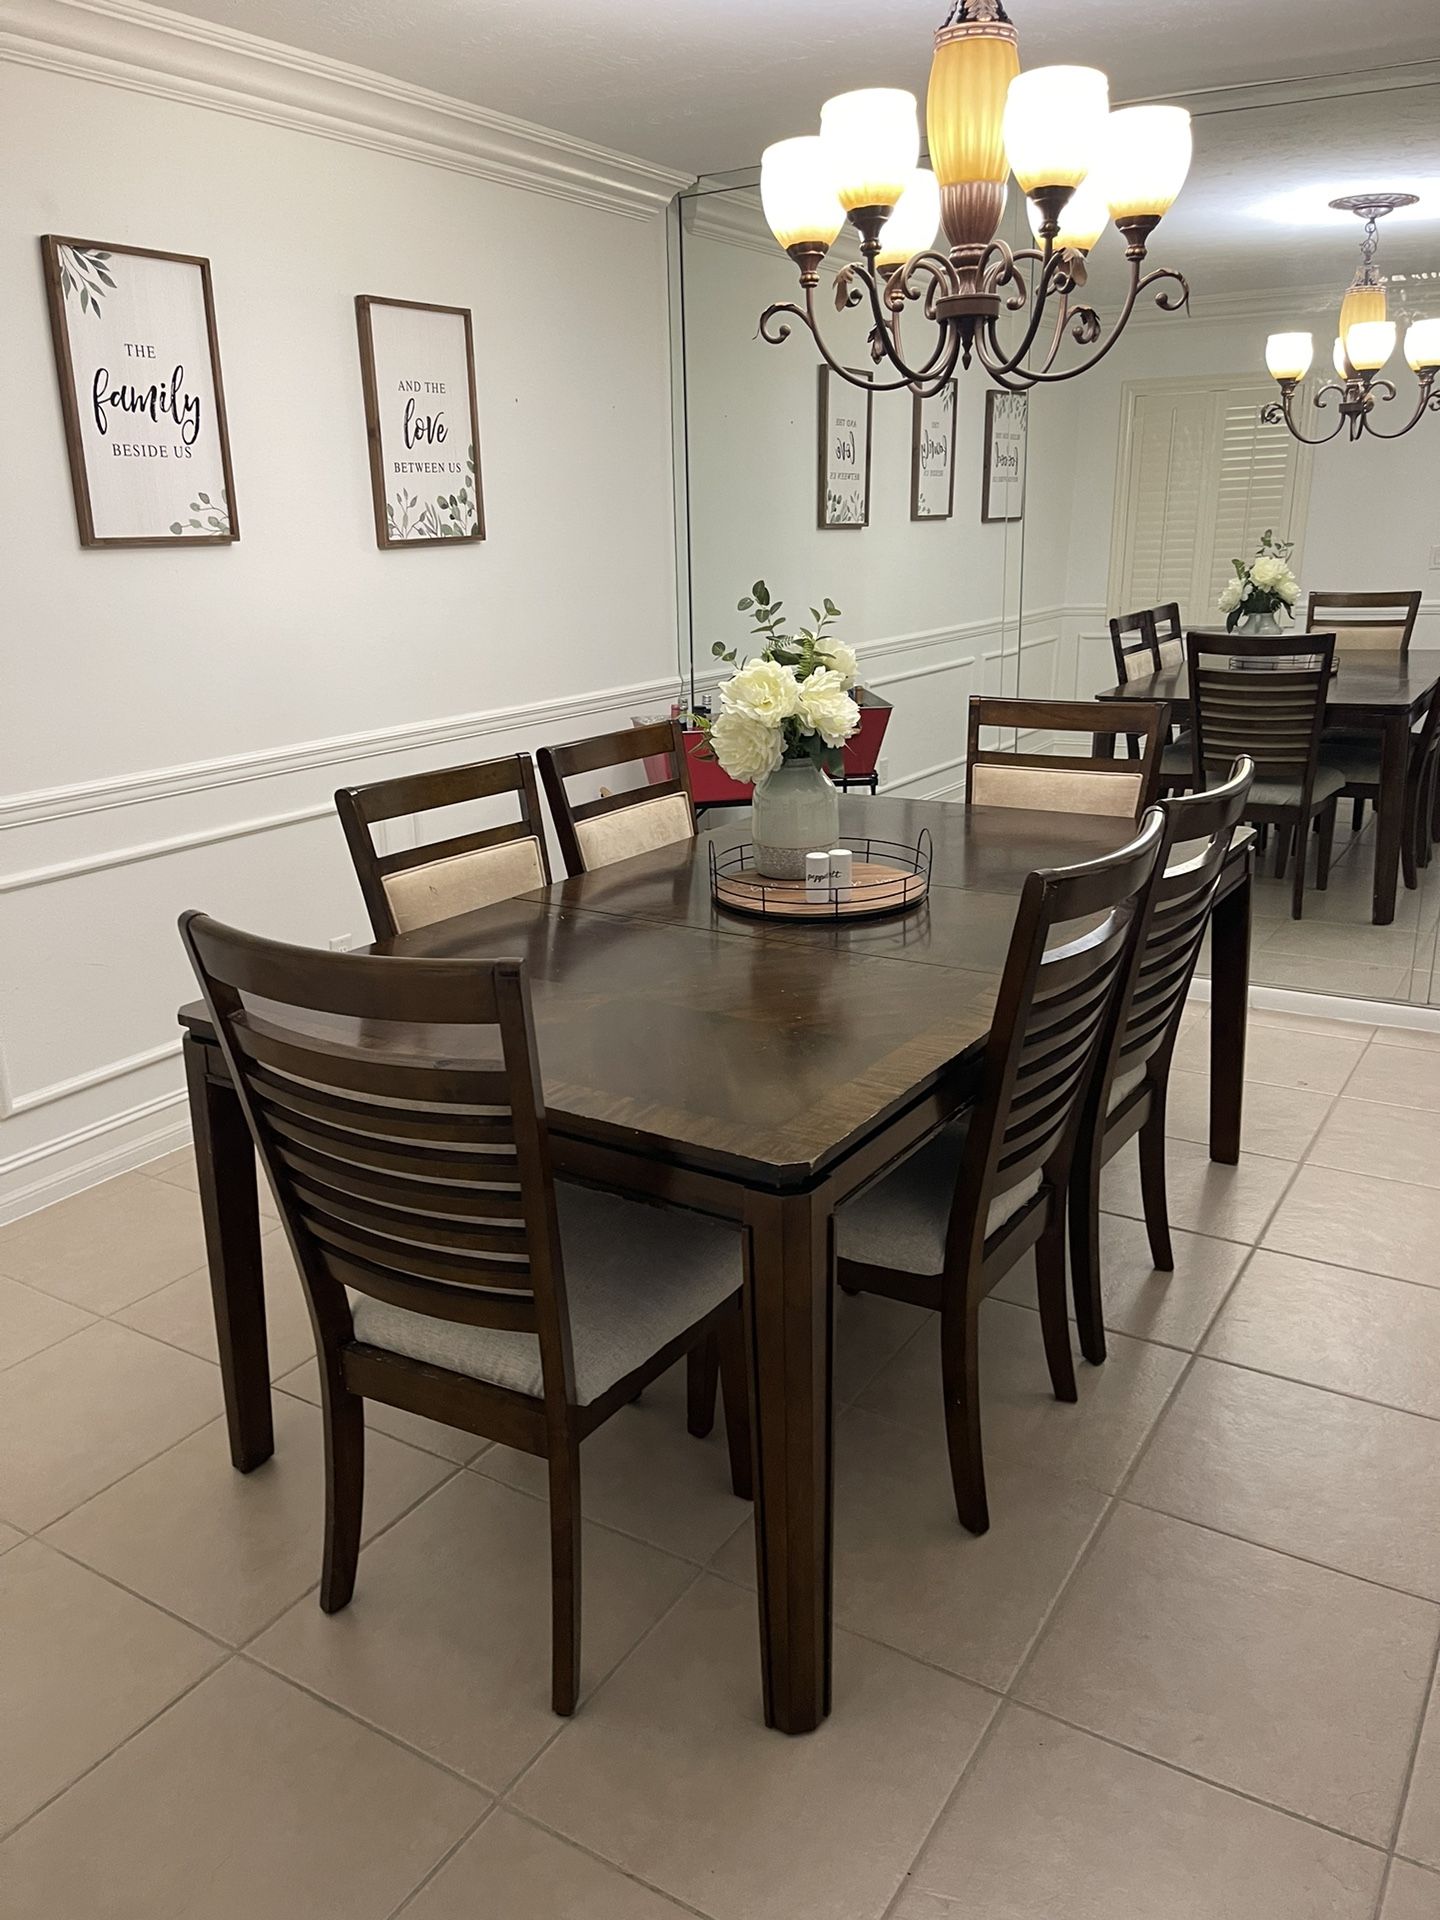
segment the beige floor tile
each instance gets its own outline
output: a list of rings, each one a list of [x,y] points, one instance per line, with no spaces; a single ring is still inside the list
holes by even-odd
[[[91,1324],[94,1316],[66,1302],[26,1285],[0,1277],[0,1370],[41,1351]]]
[[[1346,1089],[1347,1097],[1383,1102],[1393,1107],[1415,1108],[1440,1114],[1440,1048],[1427,1050],[1423,1047],[1397,1044],[1393,1032],[1388,1039],[1370,1046]]]
[[[33,1539],[5,1557],[0,1575],[0,1832],[12,1827],[97,1762],[225,1656],[214,1643]]]
[[[255,1657],[490,1788],[503,1789],[558,1728],[550,1707],[550,1592],[547,1506],[474,1473],[464,1473],[436,1493],[362,1554],[355,1596],[346,1610],[328,1618],[309,1600],[292,1609],[254,1644]],[[674,1601],[694,1575],[686,1563],[592,1525],[584,1532],[581,1718],[599,1710],[590,1691]]]
[[[1440,1026],[1424,1028],[1410,1028],[1394,1026],[1376,1026],[1373,1042],[1374,1046],[1432,1052],[1440,1051]]]
[[[285,1235],[277,1228],[263,1236],[262,1251],[271,1378],[277,1381],[314,1356],[314,1339],[301,1283]],[[214,1314],[207,1268],[203,1267],[115,1314],[116,1320],[206,1359],[217,1359]]]
[[[0,1398],[0,1514],[27,1531],[38,1530],[214,1417],[222,1401],[219,1368],[125,1328],[101,1320],[8,1370]]]
[[[1440,1288],[1440,1191],[1364,1174],[1303,1166],[1264,1234],[1262,1244],[1266,1248]]]
[[[614,1868],[498,1807],[404,1912],[404,1920],[476,1920],[492,1914],[496,1920],[686,1920],[686,1910]]]
[[[1266,944],[1252,955],[1251,984],[1372,1001],[1403,1000],[1409,995],[1412,978],[1411,968],[1399,964],[1370,965],[1357,958],[1318,958],[1286,950],[1272,951]]]
[[[1119,1215],[1101,1213],[1101,1266],[1105,1324],[1109,1329],[1193,1351],[1231,1287],[1250,1251],[1242,1244],[1172,1229],[1172,1246],[1176,1263],[1174,1272],[1161,1272],[1153,1268],[1144,1221]],[[994,1297],[1034,1308],[1036,1297],[1033,1259],[1027,1256],[1001,1280]]]
[[[1393,923],[1383,928],[1367,921],[1327,921],[1312,915],[1308,899],[1305,918],[1298,923],[1287,917],[1279,922],[1263,944],[1267,957],[1283,955],[1342,964],[1359,963],[1368,966],[1411,966],[1424,937],[1417,923]],[[1364,903],[1356,901],[1356,906],[1369,907],[1368,892]]]
[[[102,1915],[113,1920],[384,1920],[485,1810],[484,1795],[246,1661],[229,1662],[18,1831],[0,1850],[0,1879],[7,1885],[7,1920],[69,1920]]]
[[[17,1545],[26,1537],[17,1530],[0,1523],[0,1554],[4,1554]]]
[[[917,1896],[945,1897],[933,1920],[1056,1920],[1058,1887],[1064,1885],[1063,1912],[1074,1920],[1370,1920],[1385,1860],[1381,1854],[1020,1708],[1010,1706],[911,1873]],[[898,1914],[930,1920],[923,1902]]]
[[[1259,1022],[1248,1028],[1245,1071],[1247,1079],[1279,1087],[1296,1088],[1334,1095],[1340,1091],[1359,1062],[1366,1043],[1363,1031],[1353,1036],[1311,1031],[1308,1027],[1279,1028]],[[1209,1072],[1208,1037],[1181,1036],[1176,1045],[1173,1065],[1177,1071]]]
[[[1398,1859],[1393,1864],[1379,1920],[1433,1920],[1440,1911],[1440,1875]]]
[[[837,1421],[835,1556],[836,1623],[967,1678],[1001,1690],[1006,1688],[1107,1505],[1106,1496],[1077,1483],[1022,1468],[994,1466],[987,1477],[992,1526],[982,1539],[966,1533],[956,1518],[942,1420],[937,1416],[923,1431],[908,1431],[854,1408]],[[716,1556],[715,1569],[754,1589],[754,1529],[748,1525]]]
[[[705,1563],[746,1520],[751,1507],[732,1493],[722,1411],[717,1411],[715,1431],[703,1442],[686,1431],[686,1381],[683,1363],[647,1388],[639,1404],[623,1408],[585,1441],[581,1451],[582,1507],[586,1517],[698,1564]],[[476,1470],[537,1497],[548,1498],[547,1463],[506,1446],[495,1446],[476,1463]]]
[[[193,1146],[187,1145],[158,1160],[146,1163],[136,1171],[194,1193],[198,1191],[198,1180]],[[257,1166],[257,1193],[259,1210],[266,1219],[274,1222],[278,1217],[268,1182]]]
[[[1252,1029],[1262,1027],[1291,1030],[1349,1039],[1369,1039],[1376,1030],[1369,1024],[1338,1019],[1307,1013],[1295,1013],[1282,1009],[1252,1006],[1248,1012],[1248,1024]]]
[[[368,1399],[365,1405],[367,1432],[379,1432],[458,1464],[472,1462],[492,1444],[459,1429]],[[317,1363],[313,1354],[299,1367],[275,1381],[279,1389],[318,1407],[321,1403]]]
[[[1057,1403],[1051,1390],[1036,1313],[992,1299],[982,1307],[980,1365],[983,1427],[987,1467],[1025,1466],[1113,1493],[1145,1440],[1186,1362],[1183,1353],[1116,1335],[1109,1343],[1109,1360],[1097,1369],[1077,1360],[1079,1404]],[[918,1334],[861,1395],[856,1405],[926,1437],[942,1424],[938,1327]]]
[[[1248,1082],[1244,1102],[1244,1146],[1248,1153],[1298,1162],[1328,1112],[1334,1096],[1305,1089],[1272,1086],[1264,1081]],[[1171,1072],[1165,1127],[1169,1137],[1207,1146],[1209,1138],[1209,1103],[1211,1082],[1208,1072]],[[1135,1146],[1121,1150],[1136,1153]]]
[[[1440,1507],[1415,1499],[1418,1487],[1440,1486],[1440,1423],[1259,1373],[1200,1360],[1171,1404],[1127,1490],[1126,1499],[1366,1578],[1440,1601]]]
[[[1437,1290],[1262,1250],[1254,1255],[1203,1348],[1215,1357],[1440,1419],[1440,1301]]]
[[[1410,1785],[1398,1842],[1400,1852],[1433,1868],[1440,1868],[1440,1679],[1436,1680],[1430,1700]]]
[[[993,1697],[845,1632],[836,1635],[834,1713],[815,1734],[792,1740],[766,1730],[761,1721],[754,1598],[726,1582],[704,1577],[525,1776],[514,1797],[518,1807],[681,1900],[721,1920],[880,1920],[918,1846],[960,1775],[994,1708]]]
[[[1308,1157],[1311,1166],[1372,1175],[1421,1186],[1440,1187],[1440,1109],[1431,1111],[1352,1098],[1348,1094],[1334,1102],[1325,1124],[1321,1127]],[[1379,1057],[1395,1057],[1393,1049]]]
[[[1245,1151],[1235,1167],[1211,1161],[1205,1146],[1180,1139],[1167,1141],[1167,1184],[1171,1226],[1253,1245],[1295,1172],[1291,1164]],[[1108,1164],[1102,1176],[1101,1203],[1103,1210],[1143,1219],[1137,1152],[1123,1151]]]
[[[846,1295],[835,1289],[833,1389],[837,1405],[852,1401],[890,1358],[894,1356],[929,1317],[926,1310],[873,1295]]]
[[[205,1253],[198,1200],[192,1195],[137,1173],[127,1173],[0,1228],[0,1272],[77,1306],[104,1314],[129,1304],[204,1264]]]
[[[1116,1510],[1059,1606],[1017,1690],[1022,1699],[1096,1732],[1364,1840],[1386,1844],[1396,1815],[1440,1624],[1434,1605],[1124,1504]]]
[[[276,1454],[262,1466],[243,1476],[230,1465],[225,1423],[219,1419],[69,1514],[45,1536],[63,1550],[227,1642],[243,1643],[319,1580],[323,1540],[323,1438],[319,1413],[284,1395],[275,1398]],[[451,1466],[377,1434],[367,1444],[364,1528],[368,1539],[442,1480]]]

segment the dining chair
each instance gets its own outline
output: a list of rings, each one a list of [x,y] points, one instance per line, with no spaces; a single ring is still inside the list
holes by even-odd
[[[1296,653],[1296,637],[1213,636],[1191,631],[1187,637],[1196,789],[1203,789],[1210,778],[1226,779],[1236,759],[1245,754],[1254,762],[1255,774],[1246,803],[1244,818],[1276,830],[1275,876],[1283,878],[1293,837],[1295,861],[1291,917],[1301,919],[1309,843],[1314,828],[1317,840],[1316,886],[1323,891],[1328,885],[1337,799],[1346,782],[1344,774],[1321,760],[1321,739],[1336,641],[1331,633],[1305,635],[1303,656]]]
[[[695,820],[682,730],[678,721],[667,719],[539,751],[539,767],[568,874],[575,876],[632,856],[695,836]],[[669,776],[634,789],[576,801],[569,796],[568,782],[577,777],[631,767],[663,756],[670,768]]]
[[[1162,670],[1177,668],[1185,661],[1185,631],[1178,602],[1172,602],[1158,605],[1148,610],[1151,616],[1153,638],[1159,665]]]
[[[266,940],[189,911],[179,924],[305,1288],[318,1351],[324,1424],[326,1497],[320,1607],[331,1614],[349,1603],[355,1584],[363,1508],[365,1400],[376,1400],[545,1459],[548,1468],[552,1582],[552,1706],[559,1715],[574,1711],[579,1681],[581,1543],[580,1442],[704,1337],[719,1338],[733,1487],[749,1493],[749,1419],[740,1304],[742,1260],[739,1234],[712,1221],[553,1181],[526,970],[520,960],[457,961],[319,952]]]
[[[1168,731],[1168,707],[1151,702],[1126,702],[1124,710],[1125,731],[1138,741],[1139,757],[1131,760],[1094,754],[1063,755],[982,745],[982,730],[991,728],[1033,734],[1114,734],[1117,715],[1113,702],[1044,701],[972,694],[969,705],[965,803],[1138,818],[1159,792],[1162,755]]]
[[[1411,732],[1402,821],[1401,864],[1405,887],[1418,888],[1418,870],[1430,865],[1434,840],[1440,837],[1440,683],[1436,685],[1421,723]],[[1340,796],[1378,805],[1382,753],[1377,739],[1361,736],[1322,740],[1324,759],[1345,777]]]
[[[1096,1366],[1106,1359],[1100,1252],[1100,1178],[1104,1165],[1138,1133],[1142,1200],[1154,1268],[1169,1272],[1174,1266],[1168,1219],[1165,1132],[1166,1100],[1174,1047],[1225,862],[1245,809],[1254,774],[1253,761],[1242,755],[1223,784],[1159,802],[1165,818],[1155,872],[1128,972],[1118,991],[1100,1065],[1085,1099],[1072,1171],[1068,1213],[1072,1285],[1081,1351]]]
[[[1368,592],[1312,591],[1307,602],[1306,633],[1317,631],[1334,632],[1337,652],[1364,650],[1408,653],[1423,596],[1421,590]]]
[[[336,791],[334,798],[375,937],[382,940],[548,885],[551,876],[533,764],[527,753],[489,761],[418,774]],[[372,828],[392,818],[419,815],[514,793],[519,799],[519,818],[501,825],[444,836],[420,846],[382,854],[376,848]]]
[[[960,1522],[974,1534],[990,1525],[983,1462],[979,1381],[979,1311],[982,1300],[1027,1251],[1034,1248],[1042,1337],[1054,1394],[1066,1402],[1078,1398],[1069,1333],[1066,1270],[1066,1201],[1077,1128],[1117,990],[1128,966],[1163,833],[1163,815],[1151,808],[1135,836],[1117,851],[1081,865],[1032,873],[1025,882],[984,1056],[977,1102],[968,1118],[950,1125],[835,1213],[838,1284],[849,1293],[869,1292],[939,1311],[943,1402],[954,1494]]]
[[[1124,685],[1183,665],[1183,639],[1180,635],[1178,604],[1173,602],[1157,608],[1143,609],[1108,620],[1117,681]],[[1185,789],[1193,778],[1193,759],[1188,737],[1182,730],[1171,728],[1161,751],[1161,791]],[[1139,758],[1139,743],[1134,735],[1126,735],[1127,751],[1131,758]]]

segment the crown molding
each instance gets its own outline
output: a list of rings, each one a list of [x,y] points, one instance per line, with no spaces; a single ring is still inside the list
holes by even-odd
[[[637,219],[655,218],[693,178],[509,116],[365,69],[134,0],[0,0],[0,59],[247,118]]]
[[[717,191],[702,191],[683,195],[680,203],[683,228],[689,236],[760,252],[775,260],[784,257],[764,217],[757,188]],[[832,270],[861,260],[858,237],[847,223],[826,254],[825,267]]]

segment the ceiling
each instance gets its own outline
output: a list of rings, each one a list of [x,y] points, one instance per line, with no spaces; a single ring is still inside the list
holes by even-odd
[[[814,127],[820,104],[831,93],[859,85],[894,84],[924,91],[932,33],[947,0],[189,0],[180,11],[371,69],[577,136],[612,149],[696,174],[749,166],[769,141]],[[1383,7],[1336,0],[1147,0],[1009,0],[1026,65],[1075,60],[1107,69],[1115,100],[1361,70],[1404,61],[1440,58],[1440,9],[1433,0],[1385,0]]]

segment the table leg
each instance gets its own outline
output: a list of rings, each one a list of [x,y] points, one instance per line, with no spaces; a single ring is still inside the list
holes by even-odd
[[[830,1711],[832,1618],[831,1224],[827,1210],[811,1195],[784,1197],[754,1193],[746,1207],[746,1311],[750,1345],[756,1539],[765,1719],[768,1725],[794,1735],[815,1729]]]
[[[1211,918],[1210,1158],[1218,1162],[1235,1165],[1240,1155],[1250,966],[1253,852],[1246,856],[1243,879],[1216,901]]]
[[[1408,712],[1387,716],[1382,730],[1379,789],[1376,802],[1376,817],[1372,917],[1374,924],[1387,925],[1394,921],[1402,833],[1405,811],[1405,792],[1410,746],[1410,717]]]
[[[270,1457],[274,1449],[255,1156],[244,1113],[232,1088],[215,1073],[222,1056],[187,1034],[183,1049],[231,1457],[236,1470],[247,1473]]]

